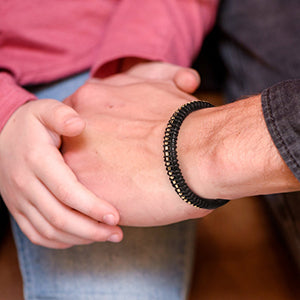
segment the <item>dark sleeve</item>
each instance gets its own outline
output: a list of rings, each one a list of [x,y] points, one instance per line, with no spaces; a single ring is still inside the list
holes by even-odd
[[[262,105],[264,117],[270,134],[274,143],[283,159],[291,170],[297,179],[300,181],[300,79],[295,79],[281,82],[263,91],[262,96]]]

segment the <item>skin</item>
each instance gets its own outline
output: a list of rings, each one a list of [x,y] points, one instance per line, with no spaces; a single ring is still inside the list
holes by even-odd
[[[110,204],[97,197],[79,182],[70,169],[65,163],[58,149],[61,143],[61,135],[76,136],[84,129],[85,124],[83,120],[79,118],[77,113],[69,107],[57,101],[50,99],[28,102],[15,111],[1,132],[0,137],[0,188],[2,197],[11,213],[22,230],[33,243],[52,248],[67,248],[75,244],[86,244],[96,241],[107,240],[113,234],[122,235],[120,228],[99,222],[105,222],[105,216],[109,214],[107,223],[116,224],[119,219],[118,211]]]
[[[235,199],[250,196],[296,191],[300,190],[300,184],[281,157],[269,134],[263,115],[260,95],[256,95],[227,105],[195,112],[183,123],[181,134],[181,147],[179,151],[184,154],[180,156],[184,175],[195,192],[207,198],[214,198]],[[194,161],[195,168],[190,167],[190,161]],[[204,182],[204,185],[198,184]]]
[[[169,182],[163,162],[162,145],[165,127],[172,113],[183,104],[196,99],[173,87],[174,83],[167,80],[145,79],[137,68],[134,72],[127,72],[100,81],[95,79],[88,82],[64,102],[74,108],[86,122],[86,127],[82,134],[74,138],[64,138],[63,153],[66,161],[81,182],[98,196],[113,204],[120,211],[120,224],[135,226],[153,226],[167,224],[189,219],[203,217],[212,211],[193,207],[180,199]],[[217,198],[232,199],[253,195],[295,191],[300,189],[299,183],[281,158],[272,141],[263,118],[260,94],[228,105],[197,111],[188,116],[182,126],[178,139],[178,159],[185,179],[192,190],[202,197],[213,199]]]
[[[193,100],[193,97],[181,91],[169,80],[151,80],[137,77],[130,74],[117,75],[105,80],[91,80],[64,102],[73,107],[86,122],[86,127],[82,134],[75,138],[64,138],[62,151],[66,162],[71,168],[81,183],[100,197],[113,204],[118,210],[120,214],[120,224],[135,226],[154,226],[172,223],[189,218],[198,218],[206,215],[211,211],[196,208],[180,200],[170,184],[164,168],[162,149],[162,141],[166,123],[172,112],[188,100]]]
[[[59,150],[62,136],[69,137],[79,136],[85,127],[85,121],[70,107],[53,99],[42,99],[38,101],[31,101],[21,106],[13,113],[0,134],[0,189],[1,195],[11,213],[25,235],[35,244],[46,247],[60,249],[82,244],[87,244],[97,241],[106,241],[119,242],[124,237],[121,228],[116,225],[120,218],[118,210],[111,204],[93,193],[82,184],[65,162]],[[167,64],[156,64],[156,69],[161,79],[167,79],[172,82],[174,87],[193,92],[200,83],[199,75],[194,71]],[[137,67],[138,71],[142,66],[142,72],[150,77],[155,75],[149,65],[145,64]],[[128,62],[124,61],[124,67],[128,69],[129,65],[134,77],[136,60],[129,59]]]
[[[166,64],[152,63],[128,64],[122,73],[103,80],[92,79],[62,104],[52,99],[28,102],[15,111],[0,134],[0,190],[5,203],[23,231],[33,243],[52,248],[66,248],[76,245],[109,240],[117,243],[123,236],[121,229],[115,225],[120,219],[120,224],[147,226],[166,224],[186,219],[201,217],[211,212],[194,208],[180,200],[170,185],[163,166],[161,145],[163,132],[169,117],[180,105],[194,99],[182,91],[193,92],[200,82],[199,76],[193,71]],[[261,110],[259,95],[226,106],[198,111],[191,114],[183,123],[178,140],[179,161],[185,178],[191,188],[198,194],[206,198],[221,198],[234,199],[242,196],[299,190],[299,184],[279,155],[266,129]],[[64,136],[64,159],[59,151],[62,136]]]

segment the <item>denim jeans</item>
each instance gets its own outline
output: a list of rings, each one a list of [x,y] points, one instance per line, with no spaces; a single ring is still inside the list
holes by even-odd
[[[186,299],[192,270],[195,234],[195,221],[189,221],[167,226],[148,228],[124,228],[124,239],[120,244],[106,243],[96,243],[86,246],[76,246],[66,250],[59,250],[49,249],[32,244],[21,231],[13,219],[12,226],[15,239],[24,286],[24,295],[26,300],[51,299],[94,300],[173,300]],[[47,86],[29,89],[40,98],[51,98],[62,100],[76,90],[88,77],[87,73],[82,74]]]

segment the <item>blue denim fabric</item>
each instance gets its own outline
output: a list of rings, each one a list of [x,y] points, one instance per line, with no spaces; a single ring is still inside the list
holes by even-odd
[[[79,87],[85,83],[85,82],[89,77],[89,72],[84,72],[73,76],[56,82],[43,85],[39,86],[35,86],[27,88],[30,92],[34,93],[39,99],[43,99],[47,98],[54,99],[61,101],[62,101],[67,97],[76,91]]]
[[[55,299],[90,300],[169,300],[186,299],[189,285],[193,261],[194,237],[194,222],[184,222],[168,226],[152,228],[124,228],[125,239],[120,244],[104,243],[97,243],[86,246],[78,246],[65,250],[54,250],[34,245],[22,233],[14,221],[13,228],[24,285],[25,300]]]
[[[90,300],[180,300],[186,299],[188,291],[192,267],[195,235],[195,222],[189,221],[167,226],[151,228],[124,228],[124,241],[119,244],[107,243],[96,243],[86,246],[78,246],[65,250],[57,250],[49,249],[32,244],[21,231],[13,219],[12,224],[24,286],[25,300],[55,299]],[[89,77],[87,72],[68,79],[42,87],[29,89],[40,98],[52,98],[61,100],[75,91]]]

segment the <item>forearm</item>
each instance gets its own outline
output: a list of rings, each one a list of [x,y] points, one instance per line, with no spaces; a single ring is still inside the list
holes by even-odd
[[[280,155],[268,131],[262,110],[261,96],[259,95],[216,108],[197,111],[190,115],[184,122],[180,131],[178,145],[179,161],[185,178],[192,189],[201,196],[209,198],[220,198],[231,199],[254,195],[295,191],[300,189],[300,184]],[[198,182],[206,182],[205,187]]]

